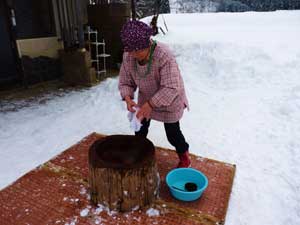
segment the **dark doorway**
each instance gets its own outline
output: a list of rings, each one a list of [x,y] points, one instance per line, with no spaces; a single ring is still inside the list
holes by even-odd
[[[16,62],[16,56],[13,50],[13,44],[11,39],[9,23],[9,11],[8,6],[7,6],[5,1],[1,0],[0,3],[0,58],[0,87],[8,83],[13,83],[17,81],[18,76]]]

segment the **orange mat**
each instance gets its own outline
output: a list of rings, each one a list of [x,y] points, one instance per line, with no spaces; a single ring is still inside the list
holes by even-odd
[[[209,225],[224,224],[235,172],[235,165],[225,163],[201,157],[195,155],[191,155],[193,168],[200,170],[208,177],[209,183],[208,187],[199,200],[191,202],[182,202],[175,199],[171,196],[164,180],[166,175],[177,163],[177,156],[175,151],[157,147],[156,154],[158,169],[161,177],[160,198],[152,205],[147,208],[141,209],[137,209],[127,213],[119,213],[108,210],[101,206],[95,207],[90,204],[87,178],[88,176],[88,150],[91,144],[97,139],[103,137],[103,135],[92,133],[81,141],[68,149],[53,159],[28,173],[0,192],[0,225],[49,225],[53,224],[58,225],[66,225],[109,224],[113,225],[120,224],[167,224],[172,225],[181,224]]]

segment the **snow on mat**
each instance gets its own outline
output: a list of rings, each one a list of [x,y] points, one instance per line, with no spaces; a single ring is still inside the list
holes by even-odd
[[[200,199],[188,203],[175,200],[170,194],[167,187],[164,179],[166,175],[177,163],[177,157],[175,151],[156,147],[156,153],[158,168],[161,178],[160,199],[147,208],[142,209],[136,208],[132,211],[127,213],[119,213],[109,210],[103,206],[99,205],[96,207],[90,204],[87,178],[88,174],[88,147],[97,139],[105,136],[93,133],[68,149],[53,159],[28,173],[0,192],[0,217],[1,225],[20,225],[28,224],[32,225],[53,224],[59,225],[114,224],[168,224],[172,225],[181,224],[201,224],[205,225],[216,224],[224,224],[235,172],[235,165],[225,163],[192,155],[192,164],[194,168],[202,171],[209,178],[209,185]]]

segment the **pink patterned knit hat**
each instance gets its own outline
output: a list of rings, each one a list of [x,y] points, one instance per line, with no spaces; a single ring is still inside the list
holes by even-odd
[[[124,47],[124,51],[130,52],[139,50],[144,49],[150,46],[150,38],[153,33],[153,31],[151,27],[140,21],[134,20],[128,22],[122,27],[121,34],[121,39]]]

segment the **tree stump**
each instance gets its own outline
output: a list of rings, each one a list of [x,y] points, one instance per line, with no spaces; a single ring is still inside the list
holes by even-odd
[[[145,138],[128,135],[112,135],[98,140],[94,142],[89,151],[89,183],[92,203],[99,204],[109,207],[110,210],[125,211],[129,211],[137,207],[143,207],[151,204],[158,195],[159,183],[159,177],[155,157],[155,148],[152,142]]]

